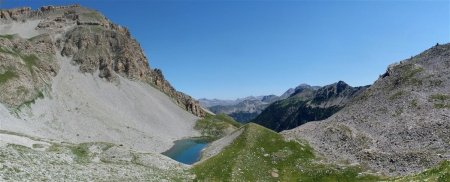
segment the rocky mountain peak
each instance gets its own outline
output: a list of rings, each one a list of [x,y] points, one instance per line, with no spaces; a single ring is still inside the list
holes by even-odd
[[[350,87],[348,84],[343,81],[338,81],[336,84],[336,89],[339,94],[340,91],[341,93],[343,89],[344,90],[349,87]]]
[[[72,5],[68,6],[44,6],[37,10],[33,10],[30,8],[20,8],[0,11],[0,22],[6,24],[14,24],[33,30],[20,35],[23,38],[28,38],[46,35],[52,35],[47,43],[59,50],[63,50],[59,53],[63,56],[72,58],[72,64],[79,65],[79,70],[84,73],[98,74],[98,76],[112,82],[116,81],[118,76],[124,77],[133,80],[144,82],[152,85],[172,98],[176,104],[197,116],[203,117],[205,113],[196,100],[186,94],[176,91],[164,77],[161,70],[157,69],[151,69],[148,60],[139,44],[131,35],[127,29],[110,21],[98,12],[78,5]],[[14,32],[12,27],[5,27],[6,32],[1,33]],[[41,88],[37,88],[34,90],[41,90]]]
[[[296,93],[297,91],[301,91],[307,89],[312,89],[312,86],[311,86],[307,84],[301,84],[295,88]]]
[[[292,95],[295,91],[295,88],[290,88],[280,96],[281,99],[285,99]]]
[[[318,88],[316,87],[314,87],[304,83],[302,84],[301,84],[294,88],[290,88],[280,96],[280,99],[285,99],[291,96],[296,95],[303,92],[307,90],[314,90]]]
[[[337,82],[323,87],[314,87],[306,84],[302,84],[296,88],[294,93],[290,97],[278,101],[271,104],[256,117],[253,122],[259,124],[276,131],[280,131],[294,128],[311,121],[326,119],[341,109],[361,93],[366,87],[358,87],[354,88],[342,81]]]
[[[344,99],[353,95],[353,93],[357,92],[359,89],[355,89],[343,81],[338,81],[338,82],[328,85],[325,86],[317,90],[316,96],[315,97],[312,102],[316,104],[320,104],[325,101],[329,101],[335,99],[339,100],[339,102]]]
[[[443,160],[448,160],[450,156],[449,149],[450,109],[450,44],[445,44],[432,47],[418,55],[389,66],[384,74],[371,86],[358,95],[353,101],[337,113],[325,120],[317,122],[312,122],[284,133],[287,137],[296,136],[306,139],[321,153],[333,161],[344,160],[354,163],[363,163],[372,169],[393,175],[412,173],[434,165]]]
[[[292,96],[299,95],[303,93],[312,91],[314,90],[313,87],[307,84],[302,84],[296,87],[294,92],[289,96]]]
[[[299,84],[296,88],[296,89],[305,87],[309,88],[307,87],[311,87],[312,86],[306,83],[301,83],[303,84]]]
[[[269,95],[265,96],[262,96],[261,100],[262,102],[271,103],[279,99],[279,97],[275,95]]]

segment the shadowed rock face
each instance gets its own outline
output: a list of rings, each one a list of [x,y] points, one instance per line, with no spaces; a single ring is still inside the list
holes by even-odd
[[[344,161],[363,164],[377,171],[392,175],[407,174],[420,171],[434,165],[443,160],[450,159],[450,44],[435,46],[414,57],[389,66],[386,72],[371,86],[356,97],[353,101],[340,111],[326,120],[315,122],[310,122],[295,129],[281,132],[287,138],[299,138],[306,139],[317,150],[331,161]]]
[[[52,58],[43,58],[48,54],[54,55],[55,48],[51,48],[34,53],[33,49],[39,49],[35,47],[38,43],[45,43],[47,47],[51,47],[62,48],[61,55],[71,57],[73,64],[79,65],[80,71],[84,73],[92,73],[99,72],[98,76],[114,82],[119,75],[129,79],[149,83],[172,98],[177,105],[197,116],[203,117],[205,113],[196,100],[183,93],[176,91],[164,77],[160,69],[151,69],[147,59],[137,41],[133,39],[127,29],[111,22],[98,12],[85,8],[75,5],[71,6],[63,6],[59,7],[49,6],[43,7],[39,10],[34,11],[29,8],[22,8],[0,11],[0,22],[9,23],[26,23],[35,20],[40,20],[36,27],[29,28],[39,35],[45,32],[49,34],[63,33],[61,37],[55,37],[39,42],[17,38],[12,40],[2,39],[5,50],[10,52],[18,46],[28,46],[27,49],[31,53],[23,55],[34,55],[40,60],[49,60]],[[15,107],[28,100],[33,99],[31,95],[35,95],[45,89],[43,84],[35,84],[27,87],[31,94],[23,99],[19,100],[18,103],[13,103],[5,96],[0,97],[0,101],[10,106]],[[37,65],[33,65],[29,66],[37,72],[40,77],[46,77],[40,80],[49,81],[49,77],[44,75],[49,75],[57,73],[57,65],[53,65],[50,73],[41,67],[48,67],[53,64],[49,61],[49,65],[44,65],[43,61],[38,61]],[[0,55],[4,59],[17,59],[17,61],[9,61],[8,65],[2,65],[3,72],[6,72],[6,67],[11,66],[20,67],[20,60],[11,53],[7,54],[4,50]],[[22,71],[17,72],[17,78],[22,80],[22,82],[32,82],[31,77]],[[16,51],[24,51],[21,48]],[[9,84],[8,88],[13,87]],[[34,47],[30,49],[28,47]]]
[[[256,123],[276,131],[281,131],[294,128],[307,122],[325,119],[329,117],[341,109],[362,91],[368,87],[352,87],[340,80],[339,82],[319,88],[306,85],[302,85],[296,88],[292,95],[286,99],[278,101],[270,105],[259,115],[252,121]]]
[[[306,84],[302,84],[294,88],[290,88],[280,96],[275,95],[255,96],[257,97],[251,96],[234,100],[204,99],[199,99],[200,103],[203,107],[207,108],[212,112],[218,114],[226,114],[232,117],[237,121],[243,123],[247,123],[251,121],[256,118],[259,114],[271,104],[279,100],[285,99],[294,94],[295,93],[299,93],[306,88],[310,88],[316,90],[321,87],[314,86],[310,86]]]

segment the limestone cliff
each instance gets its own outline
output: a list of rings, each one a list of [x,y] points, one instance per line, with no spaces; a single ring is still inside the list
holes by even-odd
[[[79,65],[79,70],[84,73],[94,73],[98,72],[98,76],[112,82],[117,81],[117,76],[121,76],[129,79],[148,83],[168,95],[179,106],[197,116],[202,117],[206,114],[196,100],[189,96],[173,88],[159,69],[151,69],[147,58],[144,54],[138,42],[134,39],[126,28],[113,23],[96,11],[81,7],[77,5],[70,6],[49,6],[43,7],[38,10],[31,10],[31,8],[22,8],[0,11],[0,22],[7,24],[14,22],[17,26],[4,27],[5,33],[12,32],[22,24],[26,25],[35,24],[35,27],[25,27],[32,30],[24,33],[30,37],[8,35],[12,38],[4,38],[0,40],[2,44],[2,74],[7,73],[21,79],[21,83],[34,82],[28,86],[28,95],[23,98],[13,102],[6,92],[0,97],[0,101],[12,107],[16,107],[38,95],[46,87],[41,83],[49,80],[48,75],[56,75],[58,69],[56,64],[52,63],[51,59],[44,55],[53,55],[53,51],[59,48],[62,56],[72,57],[73,64]],[[22,61],[5,61],[12,59],[21,59],[26,62],[23,56],[34,56],[33,59],[46,61],[36,61],[31,64],[26,64],[30,71],[25,73],[24,64],[10,65]],[[30,75],[35,69],[41,79],[33,82]],[[8,82],[4,88],[16,92],[18,87],[10,86],[15,82]],[[20,67],[19,72],[12,74],[7,70],[12,66]],[[48,34],[61,34],[61,37],[49,38]],[[45,49],[46,46],[48,50],[36,50],[34,49]],[[25,74],[29,76],[20,76]]]

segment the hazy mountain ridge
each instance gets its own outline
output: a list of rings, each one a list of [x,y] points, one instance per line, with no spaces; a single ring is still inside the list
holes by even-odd
[[[339,82],[322,87],[314,87],[307,85],[301,85],[295,89],[291,96],[285,99],[275,102],[268,106],[265,110],[252,121],[256,123],[276,131],[281,131],[294,128],[307,122],[325,119],[332,115],[341,109],[362,91],[368,87],[352,87],[340,80]]]
[[[289,97],[304,86],[310,86],[306,84],[302,84],[297,87],[289,89],[280,96],[273,95],[255,96],[249,96],[244,98],[240,98],[233,100],[208,99],[205,98],[199,99],[200,104],[212,112],[218,114],[226,114],[232,117],[237,121],[244,123],[246,123],[250,121],[260,114],[264,109],[272,103]],[[319,87],[310,87],[316,89]]]
[[[416,172],[437,164],[439,162],[450,158],[450,119],[450,91],[450,44],[435,46],[414,57],[389,66],[387,70],[373,85],[368,88],[343,109],[324,121],[311,122],[291,130],[282,132],[286,138],[298,138],[307,139],[313,147],[332,161],[348,161],[363,164],[373,169],[389,174],[402,174]]]

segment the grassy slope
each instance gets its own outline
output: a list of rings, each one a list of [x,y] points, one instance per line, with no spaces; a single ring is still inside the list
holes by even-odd
[[[202,181],[299,181],[345,181],[368,180],[380,179],[372,176],[366,176],[358,175],[362,170],[357,167],[339,167],[330,165],[320,164],[314,162],[315,157],[312,148],[306,144],[302,145],[294,141],[287,142],[278,134],[270,130],[252,123],[244,126],[244,132],[236,140],[217,155],[201,163],[194,166],[192,170],[197,176],[197,180]]]
[[[228,129],[232,130],[236,129],[241,126],[241,124],[237,122],[232,118],[228,116],[223,114],[213,115],[208,114],[205,118],[200,119],[196,122],[195,129],[199,130],[204,136],[211,137],[215,139],[219,138],[227,134],[226,131]]]
[[[418,174],[393,178],[369,175],[364,175],[363,170],[357,166],[347,167],[318,163],[312,148],[308,144],[303,144],[293,141],[286,141],[277,133],[256,124],[251,123],[243,126],[244,132],[236,140],[217,155],[203,162],[196,165],[192,168],[192,172],[196,174],[198,181],[397,181],[401,182],[412,181],[437,181],[439,182],[450,181],[450,161],[444,161],[438,166]]]
[[[0,35],[0,38],[13,39],[14,37],[15,36],[10,34],[6,34],[4,35]]]
[[[443,161],[440,165],[431,169],[425,171],[421,173],[397,178],[394,178],[393,181],[400,182],[421,181],[431,181],[442,182],[446,182],[450,181],[450,161]]]
[[[16,75],[15,71],[11,70],[7,70],[6,72],[2,73],[0,73],[0,85],[8,81],[9,80],[14,78],[17,77],[17,73]]]
[[[38,57],[34,54],[24,54],[19,51],[21,50],[7,48],[5,47],[0,46],[0,54],[7,54],[11,55],[15,57],[20,57],[24,62],[26,66],[32,75],[32,78],[34,82],[37,78],[33,68],[37,66],[39,61],[40,61]],[[14,67],[8,67],[4,73],[0,73],[0,85],[1,85],[14,78],[19,78],[21,74],[18,74],[17,69],[16,71]],[[21,107],[25,105],[28,106],[33,103],[34,103],[36,99],[45,97],[44,96],[41,90],[41,89],[36,88],[35,87],[34,92],[36,92],[32,98],[28,100],[24,100],[22,104],[18,105],[15,109],[20,110]],[[13,39],[15,35],[0,35],[0,39],[4,38],[5,39]],[[30,90],[28,90],[24,87],[20,87],[23,89],[16,91],[19,92],[30,92]]]

